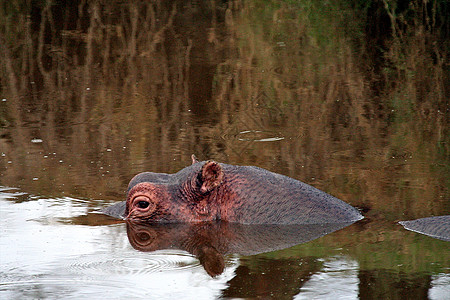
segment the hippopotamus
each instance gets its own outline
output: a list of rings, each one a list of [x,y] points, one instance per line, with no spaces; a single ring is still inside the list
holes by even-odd
[[[364,218],[357,209],[334,197],[307,184],[283,175],[277,174],[261,168],[252,166],[238,166],[221,163],[214,161],[198,161],[193,154],[191,165],[174,174],[146,172],[139,174],[132,178],[128,186],[126,201],[114,205],[104,210],[104,213],[130,220],[154,223],[189,222],[198,222],[219,220],[229,222],[248,224],[314,224],[337,223],[350,223]]]
[[[411,231],[420,233],[438,239],[450,242],[450,215],[446,215],[442,216],[436,216],[417,219],[416,220],[402,221],[399,222],[404,228]]]

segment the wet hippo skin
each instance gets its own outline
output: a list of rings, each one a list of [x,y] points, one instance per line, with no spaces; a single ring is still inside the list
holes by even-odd
[[[405,229],[427,235],[434,238],[439,239],[446,241],[450,241],[450,215],[446,215],[442,216],[436,216],[406,221],[401,221],[399,222]]]
[[[136,175],[129,183],[126,202],[119,203],[102,211],[108,215],[118,216],[130,220],[149,222],[195,222],[219,220],[247,224],[312,224],[353,222],[363,218],[357,209],[334,197],[311,186],[291,178],[256,167],[248,166],[237,166],[209,161],[198,162],[193,155],[191,165],[174,174],[146,172]]]

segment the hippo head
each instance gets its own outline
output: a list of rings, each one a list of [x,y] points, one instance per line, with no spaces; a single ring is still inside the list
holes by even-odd
[[[223,174],[222,167],[215,161],[199,162],[193,159],[192,165],[175,174],[167,174],[147,172],[136,175],[130,182],[128,189],[126,204],[125,215],[127,219],[148,222],[177,222],[208,221],[217,219],[218,209],[217,205],[214,201],[214,194],[223,181]]]
[[[213,161],[199,162],[193,157],[193,164],[173,174],[146,172],[136,175],[130,182],[128,187],[127,200],[113,205],[102,211],[106,214],[134,221],[172,223],[215,221],[220,220],[248,224],[322,224],[355,222],[363,218],[357,209],[334,197],[309,185],[294,179],[259,168],[250,166],[236,166],[218,163]]]

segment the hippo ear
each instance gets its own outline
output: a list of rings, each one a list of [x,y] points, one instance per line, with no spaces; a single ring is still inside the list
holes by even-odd
[[[193,164],[194,164],[198,162],[199,162],[197,158],[194,154],[191,155],[192,163]]]
[[[203,193],[206,193],[211,191],[215,188],[221,184],[223,177],[223,171],[221,166],[216,162],[212,161],[208,161],[203,165],[202,169],[201,180],[202,178],[202,183],[200,191]]]

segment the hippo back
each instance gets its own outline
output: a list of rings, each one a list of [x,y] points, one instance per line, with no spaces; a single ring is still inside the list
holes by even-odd
[[[399,223],[406,229],[423,234],[428,235],[428,236],[446,241],[450,241],[450,215],[443,216],[436,216],[407,221],[400,221]]]
[[[247,224],[317,224],[354,222],[363,218],[357,209],[338,199],[328,194],[300,181],[256,167],[246,166],[236,166],[221,164],[224,170],[226,183],[236,197],[238,204],[233,208],[234,216],[229,220]]]

